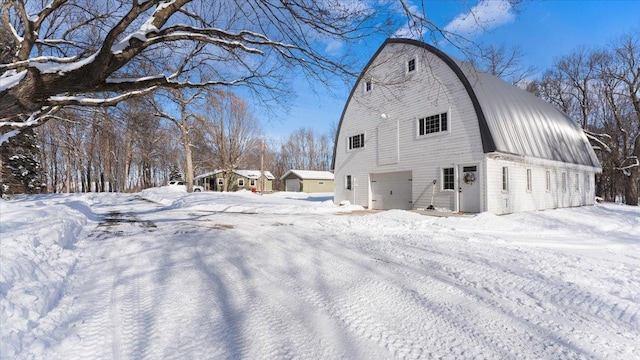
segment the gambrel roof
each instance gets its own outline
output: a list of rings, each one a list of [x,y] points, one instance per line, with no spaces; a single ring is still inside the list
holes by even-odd
[[[601,169],[598,160],[582,129],[567,115],[550,104],[527,92],[494,76],[483,72],[464,62],[449,56],[434,47],[419,41],[407,39],[387,39],[366,66],[351,93],[343,111],[338,129],[340,129],[348,106],[362,78],[377,57],[388,44],[404,44],[420,48],[442,60],[456,75],[463,85],[474,107],[478,121],[484,153],[498,152],[588,166]]]

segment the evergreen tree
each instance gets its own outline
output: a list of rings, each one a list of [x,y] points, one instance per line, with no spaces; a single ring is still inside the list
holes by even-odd
[[[0,192],[3,196],[7,194],[26,193],[33,193],[38,191],[40,187],[40,182],[41,168],[37,160],[38,150],[36,135],[32,128],[14,137],[0,147],[1,169],[2,173],[0,177]]]
[[[175,164],[171,167],[170,171],[169,178],[170,181],[177,180],[182,180],[183,178],[182,173],[179,166],[176,164]]]

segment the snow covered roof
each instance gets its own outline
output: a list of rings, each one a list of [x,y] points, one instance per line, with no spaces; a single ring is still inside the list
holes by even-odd
[[[223,171],[221,170],[215,170],[210,172],[209,172],[198,175],[194,177],[194,180],[205,178],[219,173]]]
[[[302,179],[307,179],[328,180],[334,180],[334,174],[328,171],[324,171],[302,170],[293,170],[293,169],[286,172],[280,179],[286,178],[289,174],[293,174],[298,177]]]
[[[600,169],[600,164],[586,136],[578,124],[567,115],[552,105],[533,95],[492,75],[483,72],[468,64],[447,55],[434,47],[419,41],[407,39],[387,39],[363,70],[361,78],[383,49],[390,44],[402,44],[419,47],[439,58],[454,72],[463,85],[474,107],[480,131],[484,153],[498,152],[588,166]],[[347,107],[356,88],[354,87],[347,103]]]
[[[243,177],[251,179],[258,179],[260,176],[260,170],[234,170],[233,172]],[[216,170],[209,172],[198,175],[193,179],[199,179],[207,177],[221,173],[224,170]],[[267,179],[272,180],[275,178],[269,171],[262,171]]]
[[[260,171],[258,170],[234,170],[233,172],[241,176],[251,179],[258,179],[260,176]],[[267,179],[272,180],[275,178],[269,171],[263,171],[264,175]]]

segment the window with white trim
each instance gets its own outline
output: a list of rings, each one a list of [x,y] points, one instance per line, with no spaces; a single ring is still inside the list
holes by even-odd
[[[418,136],[424,136],[430,134],[447,131],[448,127],[448,117],[446,112],[418,119],[417,123],[418,129]]]
[[[224,178],[217,178],[217,185],[219,186],[223,186],[224,184]]]
[[[348,139],[348,149],[350,150],[364,147],[364,132],[363,134],[353,135],[355,136],[350,136]]]
[[[239,187],[244,187],[245,185],[244,179],[240,178],[239,178],[237,182]]]
[[[453,190],[455,189],[454,176],[454,168],[452,167],[450,168],[443,168],[442,171],[442,190]]]
[[[366,80],[364,83],[364,92],[367,93],[371,91],[372,89],[372,81],[370,80]]]
[[[256,182],[255,179],[250,179],[250,186],[255,186]]]
[[[509,174],[508,167],[502,167],[502,191],[506,192],[509,191]]]
[[[527,183],[527,191],[530,192],[532,191],[532,170],[530,169],[526,169]]]

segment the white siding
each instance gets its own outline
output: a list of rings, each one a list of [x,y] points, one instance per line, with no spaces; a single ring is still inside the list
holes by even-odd
[[[483,161],[482,145],[475,111],[466,91],[455,73],[436,56],[418,47],[401,44],[390,44],[381,51],[363,78],[372,80],[373,87],[370,92],[359,91],[364,84],[356,84],[356,89],[346,108],[339,132],[335,163],[335,202],[345,200],[367,207],[371,207],[369,180],[371,174],[404,171],[413,171],[413,187],[414,207],[421,208],[431,204],[432,180],[437,179],[434,206],[455,210],[456,191],[441,191],[441,167],[453,167],[461,163],[479,163]],[[417,138],[417,118],[448,112],[448,131]],[[395,149],[393,134],[387,139],[377,136],[377,130],[385,121],[398,124],[398,161],[379,161],[377,148]],[[348,136],[365,133],[365,148],[348,150]],[[418,70],[408,75],[405,72],[406,61],[414,57],[418,58]],[[352,175],[354,182],[353,191],[345,190],[345,175]],[[381,114],[387,114],[387,119],[382,119]]]
[[[487,159],[488,176],[487,187],[488,205],[487,210],[497,214],[504,214],[522,211],[550,209],[575,206],[593,205],[595,201],[594,177],[595,173],[591,170],[586,170],[582,168],[551,161],[541,161],[537,159],[511,159],[507,156],[499,156],[499,158],[491,158]],[[509,191],[502,191],[502,169],[505,166],[509,168]],[[532,177],[532,191],[527,191],[527,169],[531,169]],[[547,170],[550,175],[550,189],[547,190],[546,181]],[[566,189],[563,189],[562,173],[566,175]],[[576,176],[578,176],[579,188],[575,188]]]

